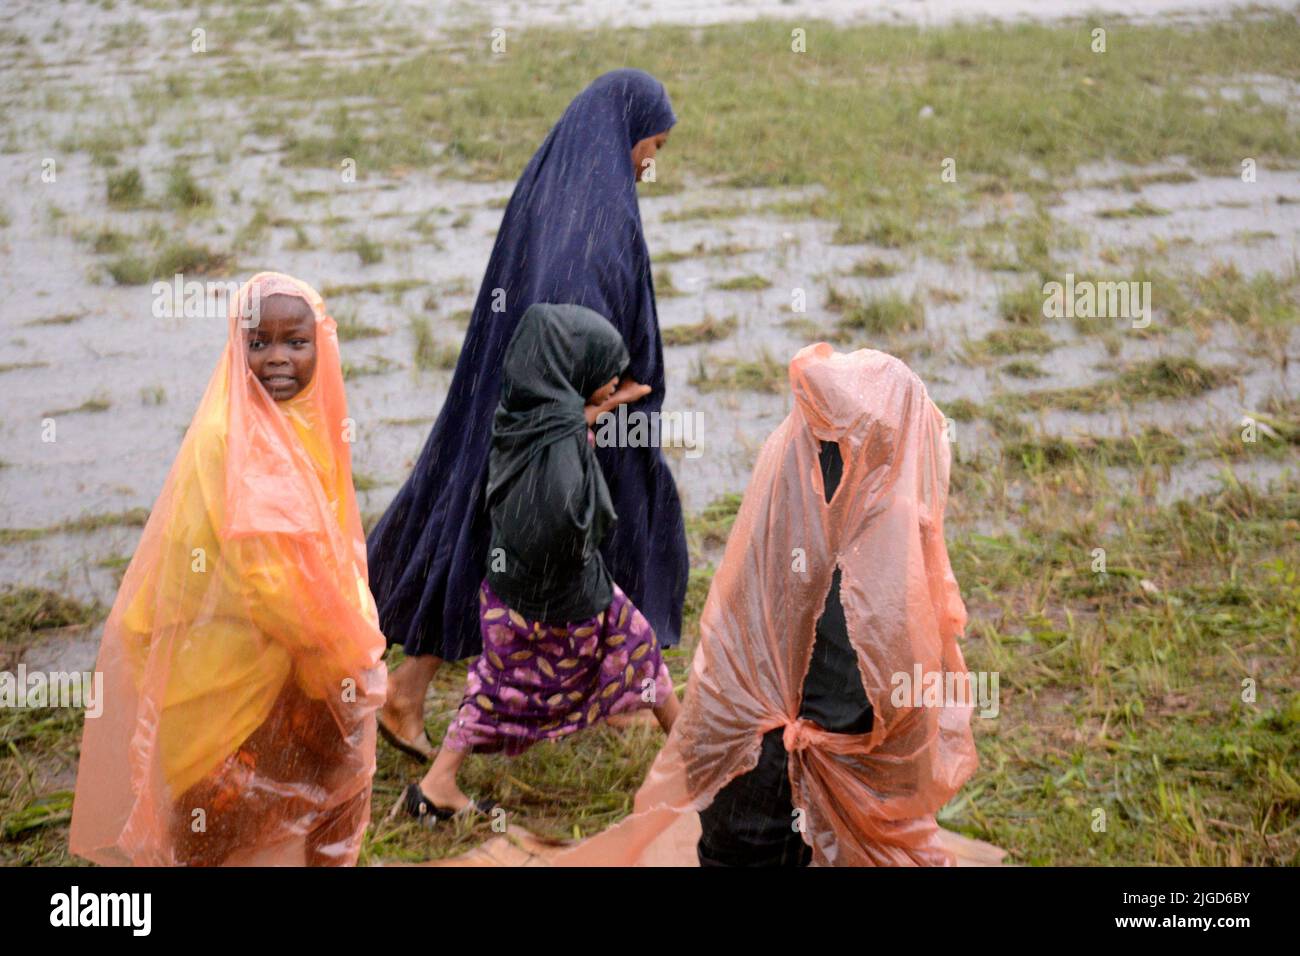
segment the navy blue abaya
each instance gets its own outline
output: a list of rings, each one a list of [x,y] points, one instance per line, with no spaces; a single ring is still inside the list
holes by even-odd
[[[652,390],[628,411],[658,412],[665,394],[662,348],[648,253],[639,212],[631,152],[636,141],[667,131],[676,121],[663,84],[640,70],[616,70],[598,78],[572,101],[525,169],[506,208],[445,403],[412,473],[368,538],[370,580],[385,636],[410,654],[459,659],[481,652],[476,593],[487,569],[490,528],[484,497],[493,412],[500,398],[502,357],[520,318],[530,305],[541,302],[582,304],[608,318],[622,334],[632,361],[627,374]],[[684,524],[674,480],[658,447],[614,448],[596,450],[619,521],[601,549],[610,573],[650,622],[663,646],[679,642],[688,567]]]

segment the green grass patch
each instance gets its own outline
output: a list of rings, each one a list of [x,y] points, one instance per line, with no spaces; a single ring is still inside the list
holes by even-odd
[[[851,224],[839,223],[831,239],[834,244],[852,245],[867,244],[890,248],[900,248],[911,244],[917,240],[918,233],[914,223],[899,215],[884,213],[871,216],[863,222]]]
[[[699,28],[682,26],[587,30],[578,46],[569,28],[529,28],[518,36],[509,57],[489,59],[476,26],[450,31],[446,47],[363,61],[285,59],[235,65],[200,94],[312,102],[326,89],[339,98],[375,98],[364,114],[336,110],[327,134],[288,142],[289,161],[336,168],[344,156],[357,156],[360,169],[433,164],[473,179],[512,180],[573,96],[601,71],[634,63],[664,79],[682,114],[663,167],[734,185],[778,187],[821,185],[826,192],[803,201],[805,213],[837,221],[840,242],[912,243],[919,210],[954,211],[981,185],[994,180],[1041,194],[1085,164],[1109,159],[1144,166],[1181,154],[1195,170],[1220,172],[1236,167],[1243,155],[1274,162],[1300,156],[1300,130],[1288,121],[1285,106],[1253,101],[1231,104],[1197,95],[1203,78],[1246,73],[1296,77],[1300,29],[1293,15],[1279,13],[1193,25],[1127,24],[1123,42],[1099,57],[1090,50],[1089,24],[963,23],[924,28],[910,25],[798,23],[818,39],[806,55],[789,52],[789,23],[764,21]],[[962,176],[958,184],[940,182],[938,158],[948,154],[959,143]],[[747,211],[739,206],[683,210],[664,218],[731,218]],[[426,149],[431,138],[448,146],[440,157]]]
[[[772,287],[772,282],[764,276],[749,274],[728,279],[715,283],[714,287],[719,290],[730,291],[744,290],[751,291],[761,291]]]
[[[1015,860],[1031,864],[1097,865],[1121,860],[1168,865],[1293,865],[1300,853],[1299,735],[1300,621],[1300,537],[1300,490],[1292,479],[1262,493],[1228,479],[1222,490],[1162,507],[1124,494],[1107,496],[1103,509],[1064,510],[1070,482],[1034,481],[1020,533],[988,535],[957,529],[949,552],[973,619],[964,645],[969,668],[1003,673],[1001,709],[997,719],[973,721],[983,770],[940,818],[967,821],[978,835],[1011,849]],[[1253,700],[1242,699],[1246,679],[1270,689]],[[1066,463],[1081,451],[1052,445]],[[1165,436],[1151,441],[1176,449]]]
[[[772,357],[765,349],[757,359],[713,358],[702,356],[697,358],[688,383],[703,393],[724,390],[756,391],[773,393],[783,391],[786,383],[786,365]]]
[[[172,167],[169,173],[166,191],[167,201],[173,208],[184,211],[194,210],[211,206],[213,201],[210,193],[198,184],[187,166],[179,164]]]
[[[107,269],[114,282],[120,285],[142,285],[162,279],[169,279],[178,274],[189,277],[202,276],[218,277],[229,274],[232,261],[230,254],[216,252],[203,245],[183,240],[173,240],[143,253],[132,252],[119,256],[108,263]]]
[[[1054,435],[1042,435],[1004,442],[1003,457],[1020,470],[1037,473],[1053,468],[1081,464],[1097,467],[1118,466],[1140,467],[1150,465],[1162,466],[1176,463],[1189,455],[1189,439],[1153,426],[1138,434],[1124,437],[1106,437],[1088,436],[1068,438]]]
[[[1148,185],[1165,184],[1186,184],[1198,180],[1194,174],[1185,170],[1169,170],[1129,174],[1092,184],[1096,188],[1105,188],[1120,189],[1131,192],[1139,192]]]
[[[342,371],[345,381],[367,376],[385,374],[391,371],[396,367],[396,363],[391,360],[379,355],[371,355],[363,362],[358,363],[344,360],[342,364]]]
[[[1192,398],[1205,392],[1237,381],[1237,374],[1230,369],[1205,367],[1191,357],[1162,357],[1121,366],[1117,375],[1089,385],[1058,389],[1000,395],[996,401],[1012,410],[1055,408],[1086,412],[1093,412],[1117,405],[1142,401]]]
[[[724,546],[742,502],[742,495],[733,493],[728,493],[714,500],[700,512],[689,517],[686,523],[687,535],[694,553],[700,554],[709,549],[717,549]]]
[[[1300,270],[1293,267],[1282,276],[1263,269],[1251,276],[1244,275],[1233,263],[1218,265],[1190,277],[1186,294],[1176,305],[1174,320],[1205,327],[1221,320],[1240,326],[1262,328],[1283,328],[1293,326],[1300,318]]]
[[[972,421],[982,416],[982,410],[979,404],[968,399],[959,398],[948,401],[937,403],[946,416],[956,421]]]
[[[653,282],[655,293],[658,298],[671,298],[687,294],[675,285],[671,272],[666,269],[662,268],[654,274]]]
[[[49,410],[42,413],[41,418],[52,418],[67,415],[105,412],[111,408],[111,401],[102,397],[91,397],[78,406],[61,409]]]
[[[358,179],[362,181],[367,171],[379,169],[387,170],[397,166],[427,166],[433,158],[426,135],[422,132],[394,129],[374,118],[372,127],[357,119],[346,106],[340,105],[331,112],[325,132],[303,135],[293,131],[283,138],[284,162],[291,166],[329,167],[340,171],[345,160],[354,161]],[[279,86],[280,78],[266,77],[271,82]],[[372,89],[361,95],[370,96],[376,91]],[[308,71],[291,71],[303,76]],[[339,91],[335,95],[348,95]]]
[[[133,508],[121,512],[87,515],[50,526],[31,528],[0,528],[0,545],[39,539],[56,534],[79,533],[89,533],[112,527],[143,527],[149,516],[149,508]]]
[[[0,374],[13,371],[35,369],[48,367],[48,363],[43,361],[38,361],[32,362],[20,362],[0,363]]]
[[[869,257],[860,260],[853,265],[845,274],[852,276],[866,278],[886,278],[894,276],[901,271],[901,267],[886,260],[876,257]]]
[[[410,322],[414,343],[414,357],[416,366],[420,371],[449,370],[455,368],[459,357],[459,348],[455,346],[439,344],[434,336],[430,321],[423,317],[411,317]]]
[[[382,261],[384,254],[383,245],[364,235],[356,235],[343,247],[345,251],[355,252],[363,265],[372,265]]]
[[[22,636],[64,627],[89,623],[99,618],[100,609],[44,588],[34,587],[16,587],[0,592],[0,641],[12,641]]]
[[[86,313],[76,312],[78,313],[63,313],[47,317],[30,320],[24,323],[25,326],[41,327],[46,326],[62,326],[71,324],[81,320],[86,316]]]
[[[398,280],[380,280],[362,283],[329,285],[323,287],[321,291],[322,297],[328,299],[335,297],[348,296],[360,294],[401,294],[413,289],[429,285],[429,281],[412,279],[402,279]]]
[[[704,319],[696,323],[660,328],[664,346],[679,346],[718,341],[731,336],[737,328],[737,319],[733,316],[722,319],[718,319],[711,315],[706,315]]]
[[[1040,328],[1029,325],[1021,325],[1003,329],[996,329],[977,341],[966,343],[962,353],[969,359],[980,363],[995,357],[1016,356],[1027,353],[1036,354],[1046,354],[1061,344],[1051,334]]]
[[[738,204],[729,204],[725,205],[711,205],[694,207],[665,213],[663,217],[664,222],[677,222],[707,220],[732,219],[751,213],[749,207]]]
[[[1154,206],[1145,200],[1141,199],[1127,207],[1103,209],[1097,212],[1097,218],[1108,219],[1142,218],[1164,216],[1169,214],[1169,210]]]
[[[364,323],[355,312],[349,311],[336,316],[337,333],[340,341],[350,341],[387,335],[386,329]]]
[[[1044,319],[1044,307],[1045,297],[1038,282],[1001,291],[998,301],[998,312],[1004,320],[1018,325],[1033,326],[1041,324]]]
[[[895,291],[867,298],[862,298],[832,287],[827,292],[826,309],[839,315],[839,328],[841,332],[864,332],[874,335],[884,336],[921,330],[925,324],[925,309],[920,297],[916,295],[907,297]]]
[[[1046,377],[1047,373],[1036,363],[1031,360],[1017,359],[1007,363],[1000,368],[1002,372],[1017,378],[1026,379],[1038,379]]]
[[[732,257],[754,251],[753,247],[735,243],[725,243],[717,245],[710,245],[701,240],[688,250],[679,250],[660,253],[652,256],[654,262],[658,265],[665,265],[698,258],[723,257]]]
[[[120,209],[133,209],[143,205],[145,197],[143,178],[138,168],[133,167],[108,175],[106,183],[106,196],[109,206]]]

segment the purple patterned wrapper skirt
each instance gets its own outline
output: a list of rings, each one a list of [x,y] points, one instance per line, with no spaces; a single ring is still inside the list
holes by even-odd
[[[469,668],[464,699],[442,743],[455,751],[521,753],[539,740],[561,738],[614,714],[652,707],[674,689],[653,629],[616,583],[612,602],[604,612],[586,620],[553,626],[529,619],[508,607],[484,581],[480,590],[480,621],[484,652]]]

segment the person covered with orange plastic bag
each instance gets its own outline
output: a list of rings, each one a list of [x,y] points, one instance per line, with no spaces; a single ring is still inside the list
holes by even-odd
[[[243,285],[230,307],[228,341],[123,579],[103,636],[97,667],[104,675],[104,712],[85,725],[70,835],[72,853],[105,865],[353,865],[369,818],[370,785],[375,766],[375,713],[385,697],[384,639],[368,585],[364,538],[353,488],[349,444],[353,427],[347,411],[335,323],[317,292],[290,276],[260,272]]]
[[[918,377],[897,358],[869,349],[841,355],[824,343],[801,349],[788,368],[795,408],[763,446],[701,616],[700,637],[680,716],[636,797],[631,817],[554,858],[557,865],[865,866],[995,863],[1003,851],[940,829],[934,816],[978,766],[970,728],[971,700],[960,692],[938,705],[896,692],[918,672],[955,687],[967,675],[958,640],[967,617],[942,535],[950,459],[943,418]]]

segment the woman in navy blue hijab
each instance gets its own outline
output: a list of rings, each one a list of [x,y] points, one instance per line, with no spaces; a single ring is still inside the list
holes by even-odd
[[[368,539],[370,583],[379,608],[381,628],[391,644],[401,644],[409,658],[390,675],[388,700],[379,724],[388,741],[413,756],[428,759],[434,751],[424,732],[423,703],[428,684],[443,659],[457,660],[482,652],[476,595],[487,567],[490,526],[483,502],[493,412],[500,398],[502,357],[521,316],[535,302],[585,305],[609,319],[622,335],[632,361],[619,389],[647,383],[652,391],[628,412],[659,412],[665,393],[662,346],[647,248],[635,188],[676,120],[663,84],[645,72],[624,68],[600,76],[572,101],[525,169],[506,208],[445,403],[413,471]],[[688,566],[684,524],[674,480],[658,447],[598,448],[597,453],[619,521],[601,549],[610,573],[649,621],[663,647],[679,642]]]

